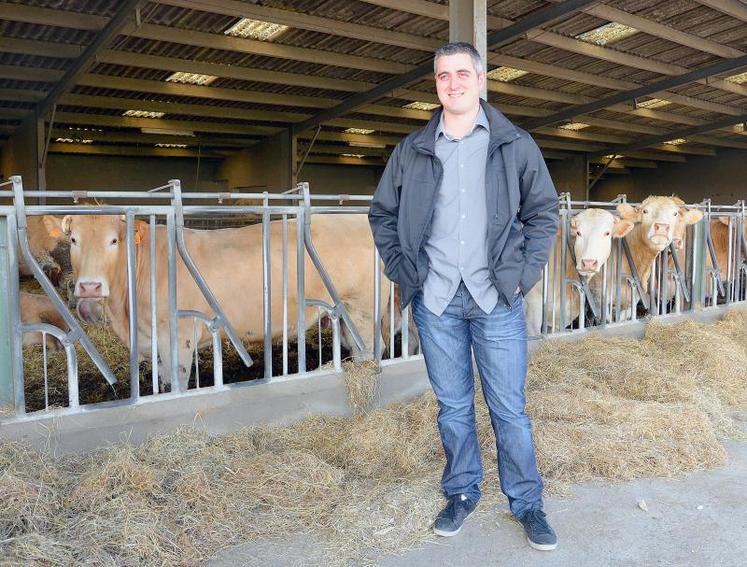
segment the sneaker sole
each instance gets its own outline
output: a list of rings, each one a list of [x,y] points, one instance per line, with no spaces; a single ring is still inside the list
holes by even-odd
[[[472,513],[471,511],[464,519],[460,527],[453,531],[446,531],[436,528],[435,526],[432,528],[434,533],[442,537],[451,537],[457,535],[461,530],[465,522],[471,517]]]
[[[445,531],[434,527],[433,532],[437,535],[443,537],[451,537],[457,535],[461,530],[461,525],[459,528],[453,531]]]
[[[539,544],[534,542],[527,537],[528,544],[534,549],[541,551],[551,551],[557,548],[557,543],[553,544]]]

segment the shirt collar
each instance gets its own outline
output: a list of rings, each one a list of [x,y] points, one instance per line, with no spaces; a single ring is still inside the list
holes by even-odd
[[[484,109],[480,105],[479,111],[472,129],[468,135],[469,135],[479,126],[483,127],[486,131],[490,132],[490,127],[488,119]],[[454,139],[447,134],[444,128],[443,119],[443,113],[441,113],[435,136],[436,141],[442,135],[449,140],[453,140]]]

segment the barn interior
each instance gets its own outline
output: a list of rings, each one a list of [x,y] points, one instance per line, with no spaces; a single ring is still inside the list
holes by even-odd
[[[575,199],[608,200],[623,192],[633,201],[652,193],[678,194],[691,203],[710,197],[717,203],[732,203],[744,197],[743,179],[747,173],[747,5],[737,0],[623,0],[602,2],[526,0],[140,0],[5,0],[0,3],[0,172],[3,179],[19,173],[28,189],[146,189],[178,177],[187,191],[280,191],[307,180],[315,193],[372,194],[390,152],[402,137],[423,125],[437,105],[431,70],[433,50],[448,40],[473,40],[488,62],[487,100],[518,125],[530,131],[541,148],[559,191],[569,191]]]

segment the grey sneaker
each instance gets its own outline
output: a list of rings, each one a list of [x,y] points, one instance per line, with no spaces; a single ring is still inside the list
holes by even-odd
[[[434,533],[440,536],[448,537],[456,535],[460,531],[465,519],[475,510],[476,503],[467,496],[463,494],[459,494],[451,497],[446,506],[438,515],[434,523],[433,528]]]
[[[532,548],[543,551],[554,550],[557,546],[557,536],[547,522],[545,513],[541,510],[530,510],[522,515],[521,517],[517,518],[524,528],[527,538],[529,544]]]

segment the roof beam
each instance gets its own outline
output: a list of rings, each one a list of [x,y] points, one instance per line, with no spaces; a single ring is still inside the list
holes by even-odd
[[[53,128],[52,133],[53,141],[57,138],[89,139],[95,142],[115,142],[145,144],[185,144],[190,147],[206,146],[225,147],[247,147],[257,143],[257,139],[225,137],[185,136],[180,136],[160,134],[144,134],[139,131],[106,131],[102,132],[90,130],[79,130],[64,128]]]
[[[4,37],[2,41],[2,51],[7,52],[14,53],[35,55],[49,57],[70,59],[79,57],[84,50],[84,46],[80,45],[34,40],[10,38]]]
[[[690,70],[681,66],[658,61],[648,58],[626,53],[610,48],[593,44],[542,29],[538,29],[527,32],[526,39],[533,42],[625,66],[671,76],[676,76],[686,73]],[[438,19],[448,21],[448,7],[423,0],[363,0],[367,3]],[[703,79],[697,81],[710,87],[742,95],[747,97],[747,86],[733,83],[719,79],[712,78],[707,81]],[[499,29],[514,24],[513,20],[488,15],[488,29]],[[729,4],[739,4],[734,0],[729,0]]]
[[[297,61],[391,74],[404,73],[412,69],[412,66],[381,59],[343,54],[330,51],[298,47],[263,41],[241,38],[219,34],[182,29],[152,24],[144,24],[140,26],[133,26],[122,32],[129,36],[158,41],[165,41],[214,49],[218,49]]]
[[[747,22],[747,6],[738,0],[694,0],[698,3],[743,21]]]
[[[358,24],[286,10],[274,8],[232,0],[157,0],[158,3],[242,18],[250,18],[317,32],[406,48],[427,51],[433,51],[444,42],[440,40]]]
[[[2,19],[7,20],[42,25],[62,27],[68,27],[74,29],[93,31],[98,31],[104,27],[109,19],[105,17],[57,9],[36,7],[6,2],[0,2],[0,12]]]
[[[716,55],[723,58],[733,58],[746,54],[738,49],[685,32],[673,28],[600,2],[599,4],[586,8],[583,12],[607,21],[623,24],[655,37],[668,40],[674,43]],[[557,3],[560,0],[549,0]],[[723,4],[723,0],[719,0],[719,3]]]
[[[88,45],[80,56],[66,72],[62,78],[47,95],[45,99],[37,105],[37,115],[44,116],[47,112],[57,101],[61,95],[74,85],[78,78],[87,71],[88,67],[93,63],[98,52],[117,35],[125,25],[127,20],[143,0],[125,0],[120,2],[117,11],[90,45]]]
[[[645,138],[621,147],[609,148],[600,153],[596,153],[593,155],[602,155],[614,152],[624,153],[631,150],[636,150],[652,146],[674,138],[684,138],[742,122],[747,121],[747,113],[739,117],[726,117],[716,121],[703,125],[680,130],[663,135],[653,136]],[[680,146],[671,146],[677,148]]]
[[[676,77],[666,78],[632,90],[615,94],[590,103],[567,109],[544,118],[530,120],[524,127],[530,129],[570,119],[578,115],[601,110],[607,107],[660,91],[690,83],[706,77],[710,77],[716,74],[739,68],[747,65],[747,55],[738,58],[723,60],[717,63],[684,74]],[[735,121],[728,124],[739,122]]]
[[[204,159],[215,158],[222,159],[226,157],[227,153],[223,153],[185,148],[170,148],[114,146],[68,143],[51,143],[49,147],[49,153],[100,155],[132,156],[151,157],[166,157],[199,158]]]
[[[406,86],[433,72],[431,59],[410,71],[386,81],[366,92],[351,97],[344,102],[332,108],[324,110],[311,118],[295,126],[293,132],[297,133],[316,126],[331,119],[346,113],[362,105],[375,100],[394,89]],[[532,29],[579,10],[595,0],[566,0],[560,4],[540,10],[501,30],[489,33],[486,42],[488,48],[503,44]]]
[[[0,65],[0,78],[5,79],[24,81],[55,82],[59,80],[64,76],[64,72],[50,69],[25,67],[16,65]]]

